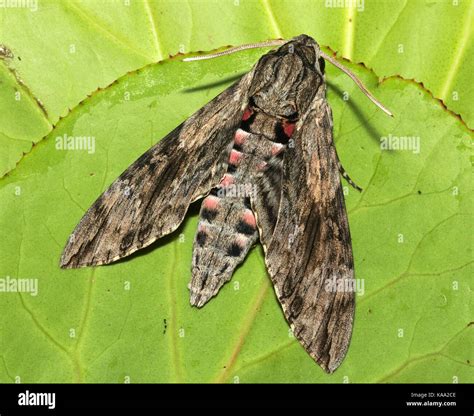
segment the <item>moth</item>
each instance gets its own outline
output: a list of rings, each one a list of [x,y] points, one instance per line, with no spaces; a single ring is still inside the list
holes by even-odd
[[[251,247],[260,240],[264,250],[266,267],[285,316],[295,336],[314,360],[327,372],[333,372],[345,357],[351,337],[355,304],[353,291],[330,290],[333,279],[354,279],[354,266],[349,227],[339,173],[350,180],[340,164],[333,141],[331,110],[327,101],[324,69],[325,59],[342,66],[321,51],[317,42],[305,34],[288,41],[280,40],[242,46],[230,51],[262,46],[280,46],[263,56],[248,73],[173,130],[126,169],[92,205],[71,234],[60,260],[62,269],[108,264],[129,255],[177,229],[192,202],[202,199],[199,222],[193,245],[192,275],[189,287],[191,305],[202,307],[230,280],[236,267],[243,262]],[[389,112],[369,94],[351,72],[343,68],[378,106]],[[220,56],[229,51],[206,57]]]

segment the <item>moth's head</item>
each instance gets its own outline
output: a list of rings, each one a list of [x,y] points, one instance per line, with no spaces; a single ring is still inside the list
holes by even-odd
[[[306,35],[300,35],[287,42],[277,49],[263,56],[258,62],[255,73],[255,78],[249,92],[253,103],[268,114],[278,117],[291,118],[299,117],[308,107],[317,93],[324,94],[324,61],[321,57],[319,46],[314,39]]]
[[[302,59],[305,59],[310,66],[314,67],[315,71],[319,72],[322,75],[324,75],[325,61],[321,56],[319,44],[312,38],[308,35],[302,34],[292,39],[281,47],[280,49],[287,50],[290,54],[293,49],[293,53],[297,53]]]

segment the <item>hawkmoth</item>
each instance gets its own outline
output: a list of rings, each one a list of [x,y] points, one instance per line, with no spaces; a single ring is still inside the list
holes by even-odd
[[[347,351],[352,331],[354,311],[354,291],[328,291],[328,283],[332,278],[354,280],[354,266],[349,227],[339,173],[349,179],[342,169],[333,143],[331,110],[326,99],[324,60],[330,59],[310,36],[300,35],[287,42],[275,41],[255,46],[280,45],[263,56],[248,73],[177,127],[128,167],[92,205],[72,233],[62,254],[60,266],[70,268],[107,264],[129,255],[177,229],[183,220],[190,204],[202,198],[199,223],[193,245],[192,275],[189,287],[191,305],[203,307],[231,277],[235,269],[245,258],[251,247],[258,241],[263,245],[266,266],[285,316],[297,338],[312,358],[327,372],[332,372],[340,365]]]

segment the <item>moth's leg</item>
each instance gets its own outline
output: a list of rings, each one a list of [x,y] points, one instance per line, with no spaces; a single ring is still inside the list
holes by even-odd
[[[347,182],[358,191],[362,192],[362,188],[360,187],[352,180],[343,167],[339,159],[337,159],[338,167],[340,173]]]

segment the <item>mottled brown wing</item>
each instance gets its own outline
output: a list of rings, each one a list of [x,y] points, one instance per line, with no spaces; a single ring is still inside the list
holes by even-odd
[[[350,234],[338,169],[337,158],[332,138],[332,119],[331,112],[325,100],[319,100],[319,110],[311,110],[294,133],[292,140],[294,146],[289,146],[285,152],[280,175],[280,183],[276,183],[278,168],[273,172],[268,172],[261,180],[252,205],[256,215],[261,241],[265,250],[266,265],[285,315],[292,328],[294,334],[308,352],[325,371],[332,372],[339,366],[346,353],[351,336],[354,310],[354,294],[353,290],[335,291],[337,283],[345,283],[346,289],[353,287],[353,261]],[[277,195],[271,195],[271,187],[277,191]]]
[[[125,171],[97,200],[86,213],[71,235],[61,257],[60,265],[64,268],[71,268],[110,263],[152,243],[159,238],[174,231],[182,221],[190,203],[199,198],[217,184],[226,171],[228,158],[233,144],[233,137],[242,117],[243,109],[247,102],[247,92],[252,79],[253,70],[198,111],[144,154]]]

